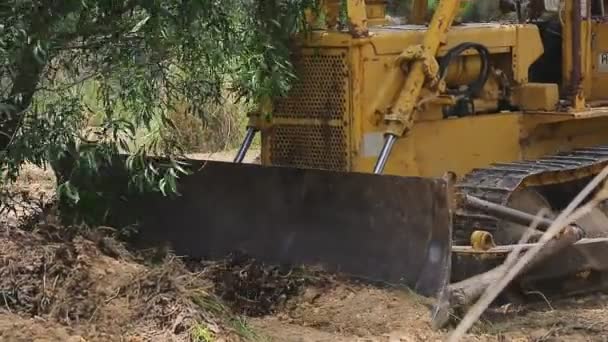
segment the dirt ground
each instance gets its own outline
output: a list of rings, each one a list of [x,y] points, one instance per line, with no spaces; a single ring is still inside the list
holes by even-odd
[[[232,161],[236,155],[238,151],[236,150],[228,150],[230,151],[225,151],[209,153],[192,153],[187,155],[188,158],[197,159],[203,159],[221,161]],[[245,163],[259,163],[260,154],[260,150],[250,149],[246,155],[243,161]]]
[[[299,301],[290,310],[275,316],[252,320],[252,325],[279,341],[442,341],[448,336],[447,331],[433,332],[429,326],[428,308],[410,294],[397,291],[341,284],[314,301]],[[494,309],[465,337],[468,341],[608,341],[608,298],[604,295],[595,295],[580,299],[573,299],[552,303],[550,308],[546,305],[531,305],[527,307]]]
[[[117,241],[110,228],[80,229],[62,227],[53,222],[52,213],[20,227],[15,227],[16,219],[5,220],[0,227],[0,341],[286,341],[443,341],[447,335],[446,331],[434,332],[429,325],[429,302],[405,290],[379,288],[310,269],[283,269],[270,265],[263,265],[242,256],[232,256],[220,261],[188,260],[157,251],[135,251]],[[589,296],[520,306],[510,305],[490,310],[466,337],[466,341],[608,341],[608,296],[600,293]],[[27,168],[15,190],[51,199],[54,180],[49,173],[33,168]]]

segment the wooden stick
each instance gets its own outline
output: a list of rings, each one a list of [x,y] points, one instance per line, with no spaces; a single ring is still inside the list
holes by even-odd
[[[439,295],[436,303],[433,309],[431,322],[433,329],[437,330],[443,328],[450,322],[454,309],[459,307],[456,297],[450,290],[450,286],[446,286],[442,290]],[[529,246],[527,244],[536,231],[541,219],[547,214],[548,209],[544,208],[537,213],[534,220],[529,227],[524,233],[520,239],[518,244],[514,245],[509,245],[510,249],[510,252],[500,268],[496,272],[497,276],[499,271],[505,272],[514,265],[525,248]]]
[[[517,261],[498,281],[486,289],[480,298],[471,308],[448,338],[448,342],[454,342],[459,341],[470,328],[474,324],[489,305],[512,280],[519,276],[519,272],[545,247],[546,243],[559,233],[564,226],[568,225],[577,220],[594,207],[601,200],[608,198],[608,185],[604,184],[604,188],[600,192],[596,194],[594,199],[585,205],[578,209],[582,201],[602,183],[608,178],[608,166],[589,182],[585,187],[556,218],[550,228],[544,233],[539,242],[540,243],[522,255]]]

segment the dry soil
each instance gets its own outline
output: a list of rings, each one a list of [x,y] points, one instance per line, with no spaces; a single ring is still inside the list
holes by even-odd
[[[17,216],[5,215],[0,228],[0,341],[216,341],[249,340],[272,341],[444,341],[448,331],[436,332],[429,328],[429,302],[403,289],[388,289],[356,282],[318,270],[302,269],[286,269],[258,263],[242,256],[232,256],[220,261],[187,260],[154,251],[134,251],[115,239],[112,229],[100,227],[94,229],[62,227],[53,222],[53,212],[48,212],[33,221],[20,221]],[[522,305],[510,305],[490,310],[466,337],[466,341],[608,341],[608,297],[602,293],[584,297]],[[11,192],[27,192],[29,197],[42,196],[42,202],[52,199],[53,179],[48,172],[29,167]]]

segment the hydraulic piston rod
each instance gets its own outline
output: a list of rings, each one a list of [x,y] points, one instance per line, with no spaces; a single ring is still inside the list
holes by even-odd
[[[385,141],[374,169],[374,174],[381,174],[383,171],[393,146],[397,138],[394,134],[387,134],[385,140]]]
[[[414,124],[414,113],[418,100],[426,81],[431,80],[436,81],[438,65],[435,58],[440,47],[445,41],[446,36],[459,10],[461,0],[443,0],[439,3],[429,24],[423,40],[420,45],[413,45],[408,47],[398,56],[387,80],[388,89],[390,89],[400,81],[400,75],[404,70],[403,66],[408,65],[408,71],[394,102],[384,116],[386,126],[385,142],[374,169],[375,174],[382,173],[390,155],[394,141],[408,133]]]
[[[240,147],[234,160],[235,163],[242,163],[246,154],[249,149],[257,131],[254,127],[249,127],[247,130],[246,135]]]

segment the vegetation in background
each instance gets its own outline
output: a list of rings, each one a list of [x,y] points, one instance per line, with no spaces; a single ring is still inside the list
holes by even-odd
[[[22,165],[29,162],[41,167],[50,163],[56,171],[77,170],[79,174],[94,175],[101,161],[108,161],[123,151],[132,155],[125,161],[130,174],[130,185],[139,190],[175,192],[175,178],[185,171],[178,161],[186,148],[202,144],[218,147],[215,141],[184,141],[177,133],[180,112],[192,115],[208,125],[216,125],[226,113],[227,93],[234,97],[241,108],[252,108],[265,97],[284,95],[294,77],[289,60],[289,36],[303,28],[303,8],[317,5],[312,0],[9,0],[0,3],[0,180],[6,182],[15,179]],[[75,200],[82,199],[68,173],[59,178],[59,193]],[[143,155],[167,156],[170,162],[160,165],[145,161]],[[196,130],[196,123],[185,120],[181,124]],[[232,131],[235,127],[221,127]]]
[[[412,1],[410,0],[388,0],[387,5],[387,11],[388,15],[395,17],[406,17],[409,15]]]

